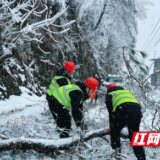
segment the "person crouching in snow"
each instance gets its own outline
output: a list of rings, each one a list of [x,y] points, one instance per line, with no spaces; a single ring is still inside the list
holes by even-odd
[[[112,83],[108,85],[107,90],[106,99],[105,103],[109,113],[109,118],[110,128],[108,128],[107,132],[110,133],[111,139],[111,145],[113,149],[116,149],[121,147],[120,140],[120,132],[126,125],[128,128],[130,141],[131,141],[133,134],[133,132],[137,131],[138,133],[142,116],[141,112],[141,108],[140,104],[133,95],[130,91],[126,90],[123,88],[113,83]],[[133,147],[134,153],[138,160],[146,160],[144,151],[143,147]]]
[[[59,87],[55,92],[54,90],[52,97],[49,101],[49,107],[52,114],[59,130],[58,130],[60,133],[60,138],[65,138],[69,137],[69,131],[71,128],[71,117],[69,111],[70,107],[71,109],[73,118],[76,124],[76,126],[81,128],[82,130],[84,125],[82,125],[83,115],[82,113],[83,109],[83,102],[90,97],[93,98],[95,98],[96,92],[96,88],[97,88],[99,84],[97,80],[95,78],[91,77],[88,77],[84,82],[80,82],[80,81],[75,84],[71,84]]]

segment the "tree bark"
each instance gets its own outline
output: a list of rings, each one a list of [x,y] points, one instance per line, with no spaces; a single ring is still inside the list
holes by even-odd
[[[13,150],[11,149],[24,150],[29,150],[31,149],[44,154],[51,152],[53,153],[54,151],[59,150],[68,149],[73,146],[79,143],[80,142],[88,141],[88,140],[99,137],[104,137],[102,136],[108,135],[107,130],[108,129],[98,129],[100,130],[90,131],[86,133],[82,136],[78,135],[75,135],[75,136],[63,139],[52,140],[50,139],[38,139],[22,138],[18,138],[5,140],[1,140],[0,143],[0,151]],[[128,136],[124,135],[120,135],[124,138],[128,138]]]

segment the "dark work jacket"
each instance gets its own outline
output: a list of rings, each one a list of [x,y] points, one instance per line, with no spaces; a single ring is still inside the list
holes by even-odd
[[[135,103],[130,102],[124,103],[119,106],[116,108],[116,112],[113,112],[112,97],[112,95],[109,95],[107,94],[113,91],[122,90],[124,90],[124,88],[120,86],[116,86],[111,88],[108,90],[108,91],[106,95],[106,99],[105,100],[106,106],[108,110],[109,114],[109,120],[110,124],[114,122],[116,118],[117,115],[122,113],[121,112],[119,109],[120,107],[123,108],[128,109],[129,107],[128,108],[125,106],[133,106],[133,105],[138,107],[139,109],[140,107],[140,105]]]
[[[67,78],[66,80],[67,77],[70,81],[71,78],[67,76],[64,72],[64,69],[66,68],[63,67],[61,68],[58,70],[57,69],[56,76],[64,76],[64,78],[58,79],[57,82],[58,83],[60,87],[65,85],[69,85],[68,84]],[[50,96],[47,94],[46,95],[46,99],[48,100]],[[65,77],[66,77],[66,78],[65,78]]]
[[[85,83],[81,82],[77,82],[76,85],[80,87],[79,88],[82,90],[80,91],[81,90],[76,90],[70,91],[69,95],[71,99],[71,109],[73,118],[78,128],[79,127],[81,126],[81,123],[83,119],[83,101],[84,101],[88,98],[90,97],[88,96],[87,95],[85,89],[86,85],[85,87]],[[50,104],[51,102],[54,107],[56,104],[57,108],[61,108],[59,107],[63,108],[63,105],[60,104],[57,99],[55,99],[52,95],[51,100]],[[83,100],[81,104],[80,105],[81,100]]]
[[[59,85],[60,86],[68,85],[68,83],[67,79],[66,79],[67,77],[70,81],[71,79],[71,78],[67,76],[64,72],[64,69],[66,68],[62,67],[61,69],[57,70],[56,75],[57,76],[64,76],[64,78],[58,79],[57,82]],[[65,77],[66,77],[66,78],[65,78]]]
[[[113,112],[112,99],[112,95],[109,95],[107,94],[113,91],[122,90],[124,90],[124,88],[119,86],[115,86],[117,87],[113,87],[109,89],[106,95],[106,97],[105,101],[109,114],[112,114]]]
[[[76,81],[76,85],[79,86],[80,90],[81,88],[81,91],[77,90],[71,91],[69,95],[70,95],[71,101],[71,105],[72,115],[77,126],[78,128],[79,126],[80,128],[83,117],[83,102],[90,97],[86,94],[86,89],[85,91],[86,86],[84,82],[79,82],[81,81],[77,82]],[[80,105],[80,102],[83,98],[83,101]]]

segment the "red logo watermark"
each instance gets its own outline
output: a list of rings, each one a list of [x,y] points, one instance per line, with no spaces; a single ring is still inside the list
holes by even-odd
[[[160,146],[160,132],[134,132],[132,138],[132,140],[130,146]]]

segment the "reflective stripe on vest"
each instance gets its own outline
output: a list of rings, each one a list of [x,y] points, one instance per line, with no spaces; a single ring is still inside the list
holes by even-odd
[[[59,102],[61,104],[64,106],[65,106],[66,109],[69,109],[71,106],[71,99],[69,95],[70,92],[74,90],[80,90],[82,92],[80,88],[76,85],[75,84],[72,84],[64,86],[58,88],[54,93],[53,91],[53,95]],[[83,97],[82,100],[81,99],[80,104],[82,103]]]
[[[52,95],[54,91],[60,87],[58,83],[57,84],[57,80],[62,78],[66,78],[68,82],[69,83],[65,85],[71,84],[68,78],[64,76],[55,76],[52,80],[48,90],[47,89],[47,93],[50,97]]]
[[[139,103],[135,98],[130,91],[126,90],[117,90],[119,91],[115,91],[108,93],[108,95],[112,95],[112,99],[113,111],[115,112],[117,107],[122,104],[128,102],[138,103],[139,105]]]

